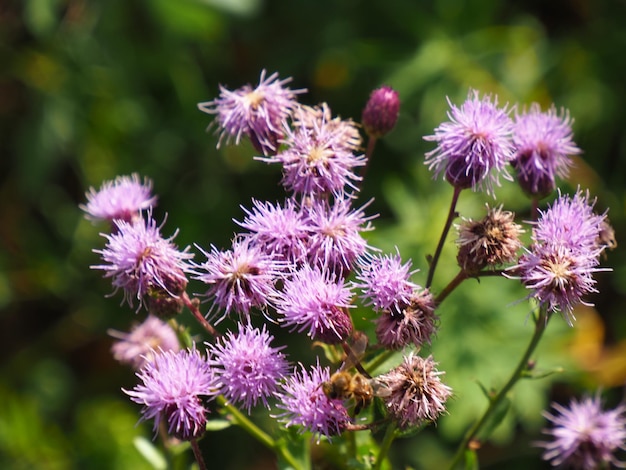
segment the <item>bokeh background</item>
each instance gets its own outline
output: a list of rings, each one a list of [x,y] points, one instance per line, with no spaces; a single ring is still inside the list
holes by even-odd
[[[109,328],[125,330],[142,316],[119,304],[121,297],[105,298],[112,287],[88,267],[99,260],[91,250],[102,246],[101,228],[86,221],[78,207],[87,189],[115,176],[137,172],[152,179],[159,198],[156,219],[167,217],[163,232],[167,236],[179,228],[177,244],[226,247],[251,197],[273,201],[283,198],[279,169],[254,160],[251,146],[216,148],[216,135],[205,132],[211,118],[197,110],[197,103],[216,97],[219,83],[232,88],[257,81],[262,69],[294,77],[292,87],[310,90],[300,101],[311,104],[327,101],[336,114],[357,120],[371,89],[385,83],[400,92],[402,107],[398,127],[378,144],[359,202],[375,198],[367,212],[380,214],[368,239],[389,253],[395,245],[421,269],[415,282],[425,283],[425,255],[434,249],[452,193],[447,183],[433,181],[422,161],[430,145],[422,140],[446,117],[446,96],[460,104],[471,87],[498,95],[500,102],[565,106],[574,118],[575,139],[583,152],[563,189],[590,188],[600,212],[609,208],[619,247],[605,257],[614,272],[597,274],[599,293],[590,299],[597,307],[578,309],[574,329],[555,318],[536,357],[541,368],[563,367],[565,372],[518,385],[511,412],[479,454],[484,468],[539,468],[539,449],[531,445],[545,424],[540,412],[552,400],[564,401],[602,388],[608,406],[619,403],[626,374],[626,270],[624,249],[626,228],[626,90],[623,79],[626,68],[626,2],[619,0],[492,1],[487,0],[371,1],[345,0],[292,1],[248,0],[6,0],[0,4],[0,467],[8,469],[153,469],[133,444],[136,437],[152,438],[149,424],[136,425],[139,410],[119,389],[134,386],[134,373],[111,360]],[[500,386],[532,333],[522,287],[512,280],[467,281],[442,307],[442,327],[432,351],[455,391],[449,414],[427,432],[394,443],[394,468],[438,469],[450,455],[463,430],[485,406],[477,380],[488,388]],[[273,457],[239,430],[212,432],[201,442],[214,469],[273,468]],[[505,182],[496,200],[525,218],[529,204],[514,184]],[[454,245],[449,241],[433,287],[440,290],[455,272]],[[481,217],[486,196],[467,192],[462,196],[458,211],[469,217]],[[312,354],[304,338],[293,335],[286,339]],[[187,469],[190,461],[184,454],[171,465]]]

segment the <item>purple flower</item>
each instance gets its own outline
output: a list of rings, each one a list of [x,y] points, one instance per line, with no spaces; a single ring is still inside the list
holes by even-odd
[[[114,358],[123,364],[127,364],[138,370],[148,362],[153,362],[157,350],[178,352],[180,348],[178,339],[173,329],[165,322],[151,315],[149,315],[142,323],[133,327],[129,333],[122,332],[113,330],[109,330],[109,334],[118,339],[111,348]]]
[[[240,143],[242,135],[247,135],[256,149],[266,155],[275,152],[278,146],[278,142],[283,134],[283,123],[291,113],[297,104],[296,95],[305,92],[305,89],[292,90],[284,86],[292,80],[290,78],[279,80],[277,72],[266,78],[266,71],[262,70],[259,85],[255,88],[248,84],[232,92],[220,85],[220,96],[215,100],[197,104],[200,110],[209,114],[215,114],[220,136],[218,143],[218,149],[225,136],[229,140],[234,137],[236,145]]]
[[[105,271],[104,278],[111,278],[116,293],[119,288],[124,289],[124,299],[132,308],[135,298],[139,301],[139,309],[144,302],[149,302],[151,297],[166,297],[176,299],[185,291],[187,279],[184,273],[188,268],[185,261],[193,257],[187,250],[179,251],[171,242],[177,233],[166,239],[161,236],[160,229],[149,212],[146,220],[140,219],[131,223],[119,219],[114,221],[117,231],[112,234],[100,234],[108,240],[105,249],[92,251],[100,254],[105,264],[91,266],[91,268]]]
[[[229,332],[209,348],[214,356],[211,362],[215,369],[219,390],[229,401],[241,403],[249,411],[260,400],[268,408],[267,397],[273,396],[277,389],[279,380],[283,378],[288,368],[288,363],[284,355],[281,351],[284,347],[271,347],[270,344],[273,339],[264,326],[262,330],[239,324],[238,335]]]
[[[497,108],[497,97],[492,101],[490,95],[486,95],[480,100],[478,91],[470,90],[467,99],[459,109],[448,100],[451,109],[448,113],[449,121],[443,123],[435,129],[434,135],[424,137],[425,140],[437,142],[437,147],[426,154],[426,163],[436,176],[443,171],[448,182],[458,189],[472,188],[476,190],[484,186],[488,194],[493,192],[492,183],[499,184],[497,176],[499,172],[509,179],[505,166],[512,158],[514,150],[511,138],[513,122],[508,115],[507,108]]]
[[[206,262],[193,265],[201,270],[195,272],[197,279],[209,285],[206,296],[214,300],[214,305],[226,311],[220,320],[234,311],[238,313],[249,322],[250,311],[254,308],[264,308],[274,291],[274,283],[281,274],[284,263],[275,259],[272,255],[265,253],[248,238],[236,238],[233,242],[231,250],[221,251],[212,245],[210,254],[198,247],[207,258]]]
[[[326,269],[305,265],[299,270],[294,272],[292,276],[285,279],[282,292],[278,293],[274,304],[282,324],[286,326],[292,326],[299,332],[307,332],[308,336],[315,340],[319,340],[330,343],[337,343],[345,340],[351,334],[353,327],[348,311],[351,306],[352,293],[341,278]]]
[[[322,384],[330,379],[329,367],[321,368],[318,363],[308,373],[301,364],[299,373],[296,367],[293,373],[283,386],[283,391],[276,394],[279,401],[277,407],[286,411],[276,417],[284,423],[286,427],[300,426],[316,435],[319,442],[320,436],[332,437],[340,434],[351,421],[342,399],[329,399],[322,390]]]
[[[561,311],[569,325],[574,323],[573,309],[577,304],[592,305],[583,301],[583,296],[596,291],[593,273],[606,269],[597,268],[600,254],[604,248],[598,241],[605,216],[599,216],[593,213],[593,204],[588,201],[588,194],[584,195],[579,190],[574,197],[560,196],[541,216],[533,230],[532,236],[533,244],[520,258],[518,264],[510,269],[531,292],[529,296],[537,299],[542,306],[552,312]]]
[[[203,402],[203,397],[213,398],[216,394],[214,374],[208,363],[196,349],[175,352],[170,350],[156,355],[153,362],[148,362],[137,374],[142,383],[135,386],[133,390],[123,390],[136,403],[143,405],[142,416],[141,420],[154,419],[154,428],[155,434],[162,420],[166,421],[169,434],[183,440],[190,440],[201,436],[205,431],[207,410]]]
[[[594,398],[587,397],[581,401],[573,399],[568,408],[553,402],[552,406],[556,413],[552,414],[547,412],[543,413],[546,418],[553,423],[553,427],[542,431],[552,437],[551,441],[536,444],[545,448],[542,458],[550,462],[552,466],[564,466],[584,470],[592,470],[600,468],[609,468],[609,465],[623,468],[624,462],[618,460],[615,454],[618,450],[625,450],[626,430],[626,418],[624,414],[626,408],[623,404],[612,410],[603,411],[599,395]]]
[[[513,140],[516,151],[512,164],[517,173],[517,180],[524,191],[531,196],[540,199],[550,194],[556,187],[555,176],[566,177],[572,163],[570,156],[579,154],[581,152],[574,142],[569,113],[563,110],[559,114],[553,105],[547,112],[543,113],[538,103],[533,103],[528,111],[521,114],[516,115]]]
[[[347,198],[337,200],[332,204],[324,200],[318,200],[312,201],[310,206],[306,208],[306,220],[312,231],[309,241],[309,263],[313,265],[321,263],[336,271],[349,271],[358,257],[362,256],[366,251],[368,247],[367,243],[360,234],[360,232],[374,229],[369,222],[376,216],[367,217],[363,211],[369,203],[356,210],[352,209],[351,204],[352,200]]]
[[[372,91],[368,101],[362,113],[362,124],[367,134],[375,138],[382,137],[392,130],[396,124],[398,118],[400,103],[398,92],[386,85]]]
[[[335,194],[343,192],[346,186],[357,189],[353,182],[362,179],[354,173],[355,168],[366,165],[364,155],[354,155],[354,144],[350,139],[351,134],[344,128],[349,124],[339,125],[333,120],[328,121],[322,112],[322,119],[302,119],[294,124],[293,128],[286,127],[285,150],[269,158],[261,158],[261,160],[270,163],[281,163],[283,167],[283,175],[282,184],[289,191],[306,196],[331,193]]]
[[[310,229],[295,201],[288,198],[283,206],[278,205],[274,206],[268,202],[253,201],[254,210],[243,209],[247,215],[243,222],[236,222],[242,227],[252,232],[250,236],[254,244],[261,246],[268,253],[278,255],[283,259],[293,263],[305,260],[307,252],[307,245]]]
[[[435,421],[445,410],[445,403],[452,394],[452,389],[441,382],[440,375],[445,374],[435,369],[436,364],[430,356],[425,359],[412,353],[404,357],[403,363],[386,374],[377,377],[377,381],[388,388],[388,395],[383,397],[387,409],[391,416],[397,421],[399,426],[403,428],[419,425],[426,421]]]
[[[87,205],[80,205],[81,209],[86,212],[86,218],[93,220],[106,220],[111,221],[118,219],[130,222],[140,217],[140,212],[155,205],[157,198],[151,195],[152,182],[146,177],[142,185],[139,175],[135,173],[130,176],[118,176],[114,181],[104,181],[97,192],[92,186],[86,194],[87,200]]]
[[[436,304],[432,295],[428,289],[415,289],[406,304],[395,304],[389,309],[382,312],[376,319],[376,336],[380,344],[385,348],[395,350],[401,349],[408,345],[413,345],[419,348],[425,344],[430,344],[437,328],[438,317],[435,313]]]
[[[411,260],[403,264],[399,252],[394,255],[365,255],[360,263],[361,271],[357,275],[357,280],[362,281],[354,283],[354,286],[362,290],[362,297],[365,301],[366,306],[372,305],[377,312],[408,304],[412,293],[418,286],[410,281],[409,277],[417,271],[411,271]]]

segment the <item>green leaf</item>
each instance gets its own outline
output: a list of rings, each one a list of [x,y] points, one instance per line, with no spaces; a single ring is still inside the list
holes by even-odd
[[[143,437],[139,436],[134,438],[133,443],[135,447],[138,451],[155,470],[165,470],[167,467],[167,462],[161,451],[150,441]]]
[[[216,420],[211,420],[207,422],[206,426],[206,430],[209,431],[220,431],[229,427],[232,426],[232,422],[228,420],[214,419]]]

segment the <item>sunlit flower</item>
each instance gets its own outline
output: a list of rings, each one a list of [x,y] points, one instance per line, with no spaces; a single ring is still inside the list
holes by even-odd
[[[93,220],[106,220],[111,221],[119,219],[129,222],[139,218],[141,211],[153,207],[156,203],[157,198],[151,194],[152,188],[152,181],[145,177],[143,184],[138,174],[134,173],[130,176],[118,176],[114,181],[104,181],[97,192],[92,186],[86,194],[87,200],[87,205],[80,205],[81,209],[86,212],[86,218]]]
[[[584,470],[594,470],[611,466],[623,468],[626,463],[618,460],[615,454],[619,450],[625,450],[626,430],[626,405],[620,405],[614,409],[606,411],[602,410],[600,398],[597,396],[593,398],[587,397],[580,401],[573,399],[568,408],[556,403],[551,404],[556,413],[544,412],[544,416],[553,423],[553,427],[544,430],[552,439],[547,442],[541,442],[536,445],[546,448],[542,456],[544,460],[550,461],[552,466],[562,466]]]
[[[165,421],[169,434],[183,440],[190,440],[201,436],[205,431],[207,410],[203,401],[216,395],[214,374],[208,363],[196,349],[190,350],[166,351],[156,355],[153,361],[147,363],[137,374],[142,383],[137,385],[131,391],[123,390],[134,402],[143,405],[141,420],[154,419],[154,431],[157,432],[161,421]]]
[[[425,140],[437,142],[437,147],[426,154],[426,164],[437,175],[444,170],[446,180],[457,189],[472,188],[476,190],[484,186],[488,194],[493,192],[492,184],[498,182],[498,173],[510,179],[505,167],[513,156],[514,149],[511,138],[513,123],[506,108],[497,108],[497,98],[486,95],[481,99],[477,90],[470,90],[467,99],[460,108],[448,101],[451,109],[448,113],[450,121],[440,124],[435,130],[434,135],[424,137]]]

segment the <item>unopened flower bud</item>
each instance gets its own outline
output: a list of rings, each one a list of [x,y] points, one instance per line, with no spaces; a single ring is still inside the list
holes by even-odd
[[[184,303],[181,296],[185,291],[187,284],[187,280],[183,278],[173,277],[168,276],[165,280],[166,288],[154,285],[150,287],[149,291],[144,299],[144,303],[149,313],[164,320],[168,320],[181,313],[184,307]],[[183,272],[179,273],[184,276]]]
[[[377,138],[385,135],[393,129],[398,119],[400,103],[398,93],[389,86],[382,86],[372,92],[362,114],[362,125],[369,136]]]

